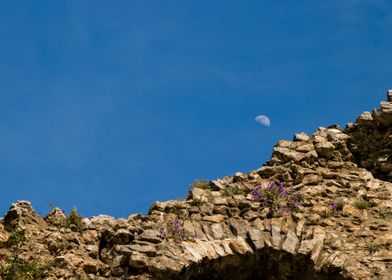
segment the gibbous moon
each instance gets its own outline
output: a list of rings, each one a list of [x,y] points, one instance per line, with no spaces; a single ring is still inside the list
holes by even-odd
[[[257,122],[261,124],[266,127],[270,127],[270,120],[267,116],[263,115],[260,115],[256,117],[255,120]]]

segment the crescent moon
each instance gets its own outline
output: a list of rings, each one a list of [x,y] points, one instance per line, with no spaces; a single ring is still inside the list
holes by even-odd
[[[271,121],[270,123],[270,119],[266,116],[264,115],[260,115],[256,117],[255,120],[257,122],[261,124],[266,127],[270,127]]]

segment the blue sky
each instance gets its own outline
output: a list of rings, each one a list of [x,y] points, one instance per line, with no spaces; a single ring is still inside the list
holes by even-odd
[[[184,198],[191,183],[198,178],[213,179],[258,168],[270,157],[273,145],[280,139],[291,139],[294,133],[303,131],[311,134],[318,127],[337,123],[342,126],[354,120],[363,111],[377,107],[385,97],[385,90],[392,87],[392,1],[377,0],[286,1],[203,1],[99,1],[1,1],[0,13],[0,216],[17,198],[30,200],[38,213],[46,214],[51,203],[68,211],[75,205],[85,217],[105,213],[120,218],[136,212],[145,213],[153,201]],[[259,114],[269,115],[272,127],[265,128],[253,120]]]

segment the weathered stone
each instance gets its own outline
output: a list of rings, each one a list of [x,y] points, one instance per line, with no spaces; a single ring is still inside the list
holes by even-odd
[[[304,240],[302,241],[298,251],[300,253],[306,255],[312,251],[316,243],[316,240],[314,239],[310,239],[312,240]]]
[[[224,221],[225,217],[222,215],[218,214],[216,215],[209,216],[205,216],[201,219],[204,221],[206,221],[216,223],[220,223]]]
[[[227,207],[228,203],[226,198],[216,197],[215,197],[213,202],[215,206],[216,205],[226,205]]]
[[[227,183],[222,180],[215,180],[213,181],[209,184],[215,187],[215,189],[216,189],[220,190],[225,188],[226,184]],[[228,183],[230,183],[229,181]]]
[[[87,262],[83,264],[83,269],[86,273],[90,273],[95,274],[98,272],[99,268],[99,267],[98,263],[94,262],[89,261],[91,262]]]
[[[110,237],[109,242],[112,244],[129,244],[133,239],[133,235],[126,229],[120,229],[117,231]]]
[[[240,172],[236,172],[234,176],[233,177],[233,183],[241,182],[246,180],[247,179],[247,175]]]
[[[361,212],[356,208],[353,206],[349,204],[347,204],[343,206],[342,215],[347,217],[350,216],[354,216],[359,217],[361,216]]]
[[[235,236],[244,236],[246,235],[249,228],[249,224],[245,221],[238,219],[230,218],[229,220],[230,228]]]
[[[392,102],[392,90],[390,89],[391,90],[387,90],[387,100],[388,102]]]
[[[311,260],[315,263],[317,264],[318,259],[320,255],[321,251],[323,247],[323,242],[315,238],[316,242],[311,253]]]
[[[317,153],[320,157],[331,158],[332,156],[333,150],[334,152],[335,147],[332,143],[324,141],[324,142],[317,143],[315,146],[315,149]]]
[[[46,243],[48,247],[48,250],[52,253],[57,253],[64,250],[68,248],[69,244],[69,242],[64,238],[66,237],[57,232],[53,232],[55,233],[51,233],[46,239]]]
[[[162,239],[160,232],[157,230],[146,230],[140,235],[139,239],[141,240],[150,242],[155,243],[159,243],[163,240]]]
[[[190,252],[195,259],[195,261],[198,261],[202,259],[203,257],[199,252],[197,249],[199,247],[195,244],[189,243],[183,243],[184,248],[189,252]]]
[[[132,244],[133,245],[128,245],[128,246],[131,251],[135,251],[140,252],[152,257],[156,255],[156,248],[154,246],[150,245]]]
[[[392,245],[392,233],[385,233],[378,236],[377,241],[381,246],[388,246]]]
[[[373,118],[370,112],[364,111],[366,112],[364,112],[358,117],[356,121],[358,124],[365,125],[371,125],[373,121]]]
[[[297,236],[300,237],[301,237],[304,227],[306,221],[303,219],[302,219],[298,221],[296,226],[296,230],[295,231]]]
[[[308,144],[302,145],[296,148],[297,153],[298,152],[305,153],[310,152],[314,150],[314,148],[313,144],[309,143],[311,144]]]
[[[230,247],[233,251],[234,252],[241,254],[251,253],[253,252],[251,248],[241,236],[239,236],[236,238],[231,240],[230,244],[229,245]]]
[[[261,234],[260,230],[252,228],[248,230],[248,233],[249,237],[253,244],[256,249],[260,249],[264,247],[264,241]]]
[[[220,223],[215,223],[211,225],[211,229],[212,235],[215,239],[222,239],[224,236],[224,234],[222,226]]]
[[[322,181],[322,179],[319,175],[315,174],[309,174],[304,176],[302,184],[303,183],[305,185],[316,185]]]
[[[299,241],[299,240],[295,234],[291,231],[290,230],[287,234],[286,238],[282,245],[282,249],[290,253],[294,254],[296,250],[296,247]]]
[[[133,252],[135,253],[132,253],[129,260],[129,264],[131,267],[140,268],[146,267],[148,264],[148,258],[143,254],[137,252]]]
[[[277,225],[272,225],[271,227],[272,243],[273,247],[281,249],[280,248],[280,244],[282,240],[282,237],[280,233],[281,231],[281,227]]]
[[[9,236],[8,232],[6,232],[2,223],[0,223],[0,248],[4,247],[5,246],[7,241],[9,237]]]
[[[194,237],[195,235],[195,229],[191,221],[187,220],[185,220],[183,226],[184,230],[191,236]]]
[[[190,190],[190,195],[193,199],[201,202],[205,202],[208,201],[206,197],[206,190],[198,188],[194,188]]]
[[[283,162],[286,162],[291,160],[295,162],[297,162],[301,161],[304,157],[304,155],[288,148],[276,147],[274,149],[274,154],[278,156]]]
[[[42,221],[42,218],[37,215],[34,210],[30,202],[24,200],[20,200],[11,205],[8,211],[4,217],[3,224],[5,228],[10,231],[20,226],[20,224],[31,224],[36,223]]]
[[[271,166],[264,166],[257,170],[258,175],[262,178],[269,178],[280,172],[281,169],[279,167]]]
[[[306,133],[302,132],[300,133],[296,133],[294,136],[293,140],[296,141],[300,141],[307,142],[309,140],[309,136]]]

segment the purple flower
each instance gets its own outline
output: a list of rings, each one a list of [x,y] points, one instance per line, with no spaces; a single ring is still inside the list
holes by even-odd
[[[179,221],[177,217],[173,220],[173,224],[176,231],[180,230],[181,226]]]
[[[252,197],[251,200],[253,201],[257,201],[262,197],[263,193],[262,189],[261,191],[261,186],[255,186],[252,191],[251,193]]]
[[[294,206],[298,206],[297,207],[301,205],[301,201],[295,201],[294,204]]]
[[[270,182],[267,186],[263,188],[259,185],[254,187],[251,193],[251,200],[260,202],[260,208],[268,208],[268,212],[267,216],[271,217],[275,214],[282,215],[286,212],[297,210],[295,209],[302,204],[302,196],[298,194],[292,194],[285,186],[284,182],[278,183]]]
[[[166,227],[162,227],[161,229],[160,227],[160,234],[162,238],[166,238],[167,236],[167,231]]]

